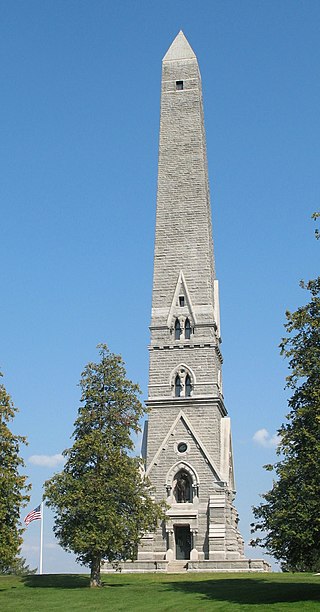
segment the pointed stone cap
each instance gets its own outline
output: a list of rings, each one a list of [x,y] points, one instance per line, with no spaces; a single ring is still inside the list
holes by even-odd
[[[162,61],[167,61],[187,59],[196,59],[196,56],[185,36],[181,30],[172,43],[164,57]]]

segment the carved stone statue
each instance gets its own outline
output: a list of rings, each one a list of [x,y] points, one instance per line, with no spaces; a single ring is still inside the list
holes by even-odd
[[[176,484],[176,498],[178,503],[185,503],[189,501],[190,501],[190,485],[188,475],[183,472],[178,475],[178,476]]]

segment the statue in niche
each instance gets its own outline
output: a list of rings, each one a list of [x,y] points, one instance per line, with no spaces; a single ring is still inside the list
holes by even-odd
[[[191,493],[190,480],[188,474],[185,472],[181,472],[177,475],[176,484],[176,499],[178,503],[185,503],[191,501]]]

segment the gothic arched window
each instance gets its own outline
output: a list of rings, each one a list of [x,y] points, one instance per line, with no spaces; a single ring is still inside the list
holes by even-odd
[[[192,389],[191,379],[189,375],[190,374],[187,374],[185,380],[185,396],[190,398]]]
[[[178,340],[180,339],[181,335],[182,332],[180,323],[179,319],[176,319],[175,324],[175,339]]]
[[[175,397],[180,397],[181,395],[182,387],[181,380],[179,375],[178,374],[175,378]]]
[[[185,339],[190,339],[191,335],[191,325],[189,319],[187,318],[185,322]]]

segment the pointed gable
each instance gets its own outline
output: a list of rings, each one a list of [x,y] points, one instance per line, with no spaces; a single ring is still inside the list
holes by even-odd
[[[177,60],[186,59],[196,59],[195,54],[181,29],[180,31],[172,43],[164,57],[163,61]]]
[[[215,476],[217,480],[222,481],[219,470],[200,438],[194,427],[184,412],[181,409],[177,416],[174,420],[166,435],[162,441],[156,453],[150,462],[146,471],[146,476],[149,476],[153,468],[161,458],[162,451],[166,448],[170,438],[177,428],[178,424],[182,424],[186,430],[192,437],[196,445],[199,449]]]
[[[168,328],[172,327],[174,319],[182,314],[191,317],[193,324],[196,324],[196,317],[190,296],[187,286],[185,278],[182,269],[179,274],[178,280],[176,286],[173,298],[169,312],[167,322]],[[183,305],[181,302],[181,298],[183,298]]]

